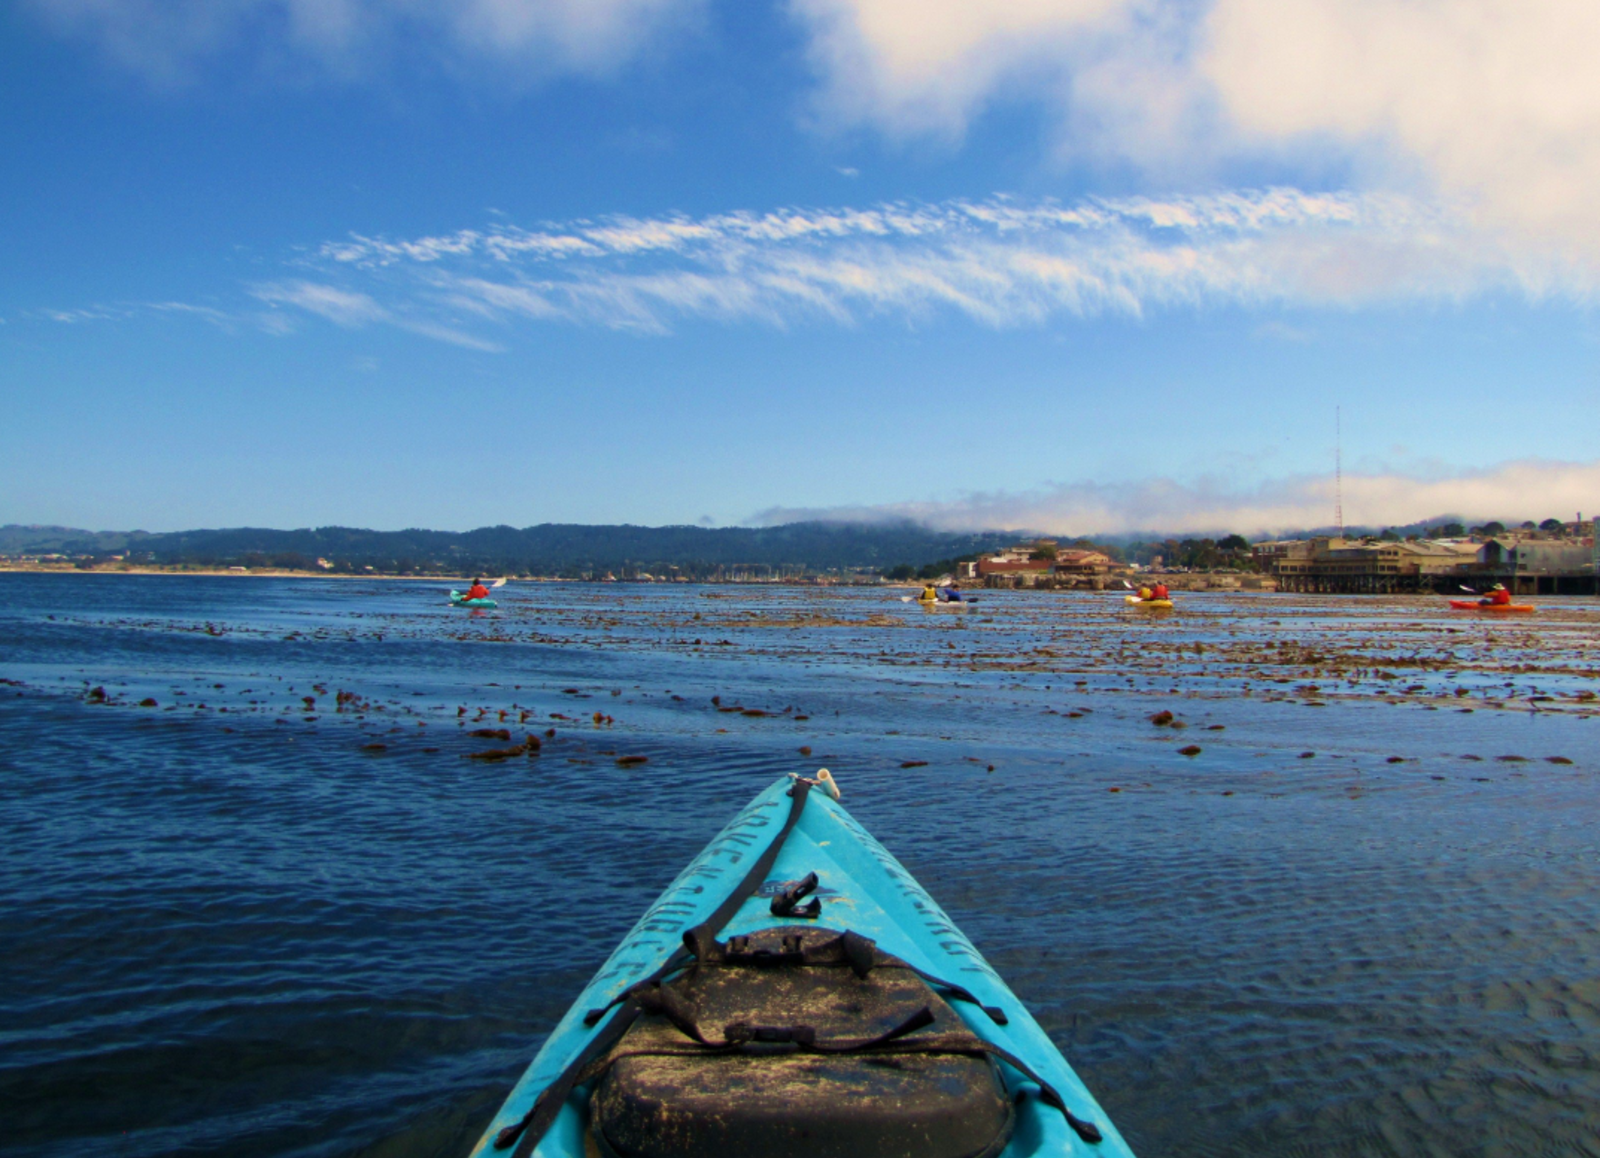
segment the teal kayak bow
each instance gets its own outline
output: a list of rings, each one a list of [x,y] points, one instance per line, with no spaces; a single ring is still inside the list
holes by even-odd
[[[701,853],[646,912],[559,1022],[473,1152],[474,1158],[578,1158],[586,1154],[630,1158],[1034,1158],[1073,1155],[1133,1158],[1125,1142],[1069,1064],[997,974],[908,872],[838,804],[836,784],[824,770],[815,781],[791,776],[762,791]]]

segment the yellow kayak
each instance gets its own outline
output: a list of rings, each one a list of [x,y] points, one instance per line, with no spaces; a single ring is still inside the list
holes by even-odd
[[[1124,598],[1127,604],[1138,605],[1147,609],[1171,609],[1175,606],[1171,599],[1142,599],[1136,595],[1129,595]]]

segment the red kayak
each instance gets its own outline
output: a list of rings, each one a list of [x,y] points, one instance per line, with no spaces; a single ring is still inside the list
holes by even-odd
[[[1530,613],[1536,610],[1535,605],[1523,604],[1490,604],[1466,600],[1450,600],[1451,608],[1457,610],[1496,613]]]

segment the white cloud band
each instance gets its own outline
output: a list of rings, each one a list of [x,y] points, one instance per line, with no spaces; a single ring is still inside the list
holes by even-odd
[[[1002,199],[848,209],[788,209],[775,212],[573,222],[534,230],[502,227],[411,239],[357,236],[326,244],[306,262],[290,292],[277,285],[257,289],[257,296],[347,325],[404,319],[462,331],[519,321],[566,322],[660,334],[686,318],[787,325],[818,319],[847,324],[877,316],[914,323],[952,313],[995,328],[1041,324],[1051,319],[1223,305],[1348,307],[1388,301],[1452,301],[1492,292],[1591,302],[1600,283],[1586,265],[1508,247],[1476,229],[1465,212],[1396,196],[1273,190],[1191,197],[1098,199],[1071,205]]]
[[[873,124],[889,132],[958,136],[988,105],[1018,99],[1046,108],[1059,126],[1059,149],[1077,157],[1114,157],[1159,173],[1209,174],[1265,155],[1302,169],[1353,166],[1367,187],[1418,188],[1473,207],[1481,222],[1535,245],[1580,248],[1600,263],[1600,225],[1592,211],[1600,182],[1600,6],[1587,0],[1159,0],[789,0],[807,32],[826,121]]]

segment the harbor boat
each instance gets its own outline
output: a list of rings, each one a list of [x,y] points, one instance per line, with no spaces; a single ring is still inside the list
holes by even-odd
[[[792,776],[769,786],[735,817],[649,908],[558,1023],[476,1147],[472,1158],[581,1158],[1036,1158],[1091,1155],[1131,1158],[1130,1149],[1073,1069],[1008,987],[916,881],[839,803],[837,783],[822,769],[814,779]]]
[[[1490,613],[1533,613],[1536,609],[1535,605],[1527,604],[1496,604],[1484,603],[1474,600],[1453,600],[1449,601],[1452,609],[1457,610]]]

